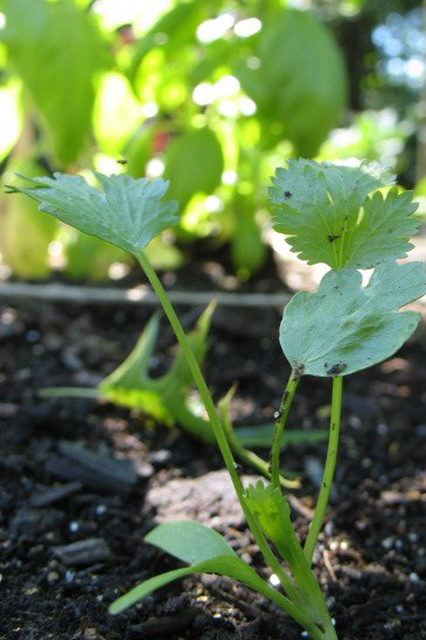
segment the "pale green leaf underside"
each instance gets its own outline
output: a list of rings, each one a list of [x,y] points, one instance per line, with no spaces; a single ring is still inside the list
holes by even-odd
[[[273,181],[274,185],[269,191],[271,201],[275,204],[274,211],[274,228],[287,235],[287,240],[293,251],[310,264],[324,263],[335,269],[350,267],[357,269],[373,268],[382,260],[388,258],[396,259],[404,257],[412,247],[408,239],[417,231],[418,222],[412,215],[418,206],[411,202],[412,196],[411,191],[400,194],[393,188],[385,197],[379,192],[371,193],[379,188],[392,183],[391,176],[377,176],[366,167],[347,167],[305,160],[290,160],[287,169],[279,168]]]
[[[398,308],[418,298],[426,292],[426,276],[423,263],[416,262],[400,265],[392,261],[385,261],[377,267],[367,287],[363,288],[361,273],[351,269],[327,272],[315,293],[298,292],[285,309],[280,329],[280,341],[283,351],[293,368],[307,374],[321,376],[346,375],[380,362],[393,354],[413,332],[419,321],[420,315],[414,311],[397,312]]]
[[[113,602],[109,609],[110,613],[117,614],[159,588],[174,580],[196,573],[213,573],[233,578],[262,593],[279,604],[284,604],[288,601],[272,589],[257,575],[255,571],[238,557],[223,537],[214,530],[192,521],[181,521],[163,524],[157,527],[146,536],[145,540],[185,562],[191,563],[191,566],[167,572],[147,580]]]
[[[107,176],[97,172],[94,173],[103,190],[90,186],[83,177],[55,173],[53,179],[48,177],[34,178],[23,178],[30,183],[30,187],[12,186],[10,190],[24,193],[39,202],[39,210],[52,214],[60,220],[87,233],[98,237],[136,255],[160,232],[178,223],[179,219],[176,213],[178,206],[176,201],[162,202],[168,188],[168,183],[161,179],[150,181],[145,178],[135,179],[125,174]]]

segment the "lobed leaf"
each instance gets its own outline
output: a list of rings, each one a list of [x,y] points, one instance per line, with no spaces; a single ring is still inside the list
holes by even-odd
[[[44,211],[88,234],[96,236],[120,247],[128,252],[136,255],[160,232],[178,223],[179,219],[176,213],[178,205],[175,201],[163,202],[163,198],[168,189],[168,183],[161,179],[150,181],[145,178],[135,179],[125,174],[107,176],[98,172],[94,172],[103,190],[90,186],[83,177],[55,173],[53,178],[23,178],[30,183],[31,187],[8,186],[9,191],[24,193],[39,202],[39,210]]]
[[[391,356],[413,332],[419,321],[421,315],[412,311],[397,312],[400,307],[418,298],[426,292],[426,276],[423,263],[415,262],[401,265],[388,259],[377,267],[367,287],[363,288],[361,275],[357,270],[347,269],[327,272],[315,293],[298,292],[285,309],[280,329],[280,342],[285,355],[294,369],[300,373],[322,376],[346,375],[365,368]]]
[[[369,195],[378,189],[392,183],[392,176],[375,174],[372,167],[347,167],[305,160],[290,160],[287,169],[277,169],[273,187],[269,190],[270,198],[274,205],[274,229],[289,236],[287,240],[293,251],[309,264],[324,263],[335,269],[350,267],[364,269],[375,267],[384,258],[403,258],[412,247],[408,240],[417,230],[418,222],[412,215],[418,206],[411,202],[412,196],[411,192],[399,194],[396,189],[390,191],[385,198],[380,192]]]
[[[246,496],[245,500],[255,515],[263,531],[272,542],[276,545],[278,549],[285,548],[286,539],[288,531],[292,527],[290,517],[290,506],[286,498],[281,492],[281,488],[273,487],[271,484],[265,485],[262,480],[258,480],[256,484],[249,485],[246,492]]]
[[[221,535],[214,530],[192,521],[180,521],[163,524],[157,527],[146,536],[145,540],[167,552],[179,559],[192,565],[165,573],[147,580],[113,602],[109,608],[110,613],[119,613],[155,590],[179,578],[196,573],[215,573],[233,578],[260,592],[280,604],[287,602],[281,595],[269,588],[253,569],[240,559]]]

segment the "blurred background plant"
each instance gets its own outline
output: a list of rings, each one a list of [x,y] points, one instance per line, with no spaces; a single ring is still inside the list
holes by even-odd
[[[236,274],[243,280],[260,271],[270,250],[264,229],[269,228],[265,186],[275,167],[287,157],[302,156],[328,160],[378,160],[396,172],[401,186],[416,189],[420,196],[426,195],[426,113],[423,104],[426,43],[421,0],[223,0],[145,0],[0,0],[0,169],[4,180],[16,172],[32,176],[59,171],[88,173],[91,168],[107,173],[127,171],[135,177],[163,175],[171,180],[170,196],[180,201],[182,219],[180,227],[150,247],[151,259],[158,268],[177,268],[185,258],[185,246],[207,236],[213,247],[226,246]],[[21,198],[3,198],[0,211],[2,230],[0,244],[5,273],[29,279],[45,278],[60,269],[71,279],[120,278],[127,270],[126,257],[117,249],[56,223]]]

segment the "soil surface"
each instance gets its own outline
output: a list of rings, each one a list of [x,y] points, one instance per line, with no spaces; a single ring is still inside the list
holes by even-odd
[[[108,615],[107,604],[142,580],[180,564],[144,541],[144,536],[157,522],[190,517],[217,528],[264,577],[270,578],[247,531],[218,453],[179,430],[153,424],[151,417],[91,399],[41,398],[37,390],[47,386],[93,386],[114,369],[133,346],[151,311],[143,308],[24,303],[0,308],[0,447],[0,574],[1,580],[0,637],[9,640],[86,639],[296,640],[303,637],[298,626],[258,595],[228,579],[200,575],[166,586],[121,616]],[[422,336],[386,363],[345,380],[344,418],[336,480],[326,523],[315,557],[315,568],[333,615],[340,640],[426,639],[426,361]],[[288,369],[278,344],[279,311],[243,309],[218,309],[214,317],[205,372],[216,399],[220,398],[234,381],[240,382],[231,411],[240,424],[268,422],[279,404]],[[302,488],[293,492],[293,516],[300,538],[304,538],[320,480],[327,443],[287,448],[282,454],[283,467],[301,476]],[[303,379],[290,414],[289,428],[317,429],[326,427],[330,394],[330,380]],[[165,371],[173,355],[174,339],[165,322],[153,366],[154,375]],[[185,326],[191,326],[199,310],[180,308]],[[277,281],[258,281],[256,290],[273,290]],[[243,473],[254,476],[249,467]]]

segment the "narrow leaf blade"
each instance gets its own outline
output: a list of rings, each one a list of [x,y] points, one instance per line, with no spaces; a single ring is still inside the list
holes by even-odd
[[[268,586],[251,567],[239,558],[223,537],[216,531],[193,521],[177,521],[163,524],[157,527],[146,536],[145,540],[183,561],[191,564],[191,566],[168,572],[150,579],[139,585],[112,603],[109,609],[110,613],[119,613],[153,591],[167,584],[172,581],[191,574],[205,572],[231,577],[243,583],[281,605],[285,607],[287,600]]]
[[[192,564],[198,563],[219,556],[224,556],[237,557],[235,553],[222,535],[216,531],[197,522],[193,521],[177,521],[159,525],[145,537],[146,541],[162,549],[177,558],[185,562]]]

